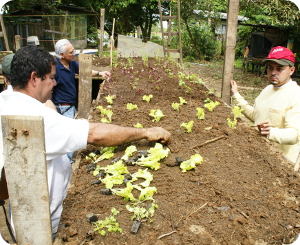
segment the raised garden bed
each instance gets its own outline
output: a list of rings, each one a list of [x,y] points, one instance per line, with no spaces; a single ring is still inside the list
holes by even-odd
[[[152,218],[142,223],[136,234],[131,232],[133,223],[132,214],[126,208],[128,201],[117,195],[102,195],[99,190],[106,188],[103,183],[95,184],[96,177],[86,167],[92,162],[84,159],[87,155],[100,149],[90,146],[81,153],[81,161],[78,171],[74,174],[71,188],[65,201],[61,224],[56,244],[233,244],[289,244],[299,231],[300,226],[299,217],[299,175],[292,170],[292,166],[282,158],[280,153],[244,121],[239,120],[235,130],[227,126],[227,118],[233,119],[231,108],[223,104],[221,100],[208,92],[206,87],[192,79],[183,78],[185,85],[179,86],[179,66],[167,59],[150,59],[146,62],[140,58],[130,59],[122,58],[114,65],[111,82],[103,85],[101,98],[98,105],[95,105],[90,121],[99,122],[102,117],[97,106],[107,107],[108,103],[105,98],[108,94],[116,96],[110,108],[113,112],[112,123],[124,126],[132,126],[139,123],[145,127],[160,126],[172,132],[172,142],[169,146],[169,156],[160,161],[160,170],[147,169],[153,176],[150,186],[157,187],[157,192],[152,196],[158,206]],[[103,220],[110,215],[113,207],[120,211],[115,217],[123,232],[108,232],[103,236],[93,231],[94,227],[88,220],[87,215],[95,214],[99,220]],[[194,169],[183,173],[176,163],[176,156],[187,161],[193,154],[200,154],[204,161]],[[114,157],[122,157],[126,148],[134,144],[138,150],[148,150],[156,145],[143,140],[116,148]],[[197,119],[197,107],[204,108],[206,98],[221,103],[212,111],[205,110],[205,120]],[[149,115],[151,109],[160,109],[165,116],[155,123]],[[179,96],[188,102],[180,106],[179,111],[175,111],[171,106],[173,102],[179,102]],[[189,134],[180,124],[195,121],[192,130]],[[126,167],[131,174],[145,167],[135,165]],[[154,95],[150,102],[143,101],[142,96],[150,94]],[[127,103],[135,104],[139,108],[129,111],[126,107]],[[111,163],[111,159],[98,162],[103,168]],[[96,65],[108,65],[110,61],[102,59]],[[113,187],[126,188],[124,184]],[[133,193],[138,198],[138,191]]]

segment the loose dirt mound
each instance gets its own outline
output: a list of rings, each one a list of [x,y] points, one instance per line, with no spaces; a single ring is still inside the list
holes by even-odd
[[[116,195],[102,195],[99,190],[105,188],[105,184],[91,184],[96,178],[86,168],[91,162],[84,159],[86,155],[98,149],[92,146],[80,153],[82,157],[79,169],[73,177],[73,184],[65,201],[61,224],[56,244],[211,244],[275,244],[290,243],[299,231],[299,176],[277,151],[271,150],[268,142],[255,131],[240,119],[235,130],[227,126],[227,118],[234,119],[230,108],[222,103],[220,99],[209,93],[204,86],[184,78],[186,87],[179,85],[178,73],[180,69],[170,61],[150,59],[147,62],[137,59],[119,59],[118,64],[113,68],[111,82],[104,84],[99,105],[106,107],[108,103],[104,97],[108,95],[116,95],[111,110],[113,110],[112,123],[124,126],[131,126],[140,122],[144,127],[161,126],[173,133],[169,156],[161,161],[160,170],[147,170],[153,174],[153,180],[150,185],[158,188],[153,197],[158,206],[151,221],[143,222],[137,234],[132,234],[131,229],[133,222],[130,218],[132,214],[125,207],[129,202]],[[110,215],[112,206],[121,212],[115,216],[124,233],[107,232],[105,236],[93,231],[93,227],[87,220],[86,215],[95,214],[101,220]],[[176,164],[175,156],[187,160],[197,152],[203,157],[203,163],[192,170],[183,173]],[[196,107],[203,108],[207,98],[221,103],[211,112],[205,109],[205,120],[197,120]],[[150,109],[161,109],[165,116],[159,122],[153,122],[149,115]],[[153,148],[156,143],[150,143],[145,140],[131,143],[139,150]],[[170,106],[174,102],[179,102],[179,97],[183,97],[188,103],[180,106],[180,110],[176,111]],[[192,132],[187,134],[180,124],[194,121]],[[99,109],[94,109],[91,122],[99,122],[101,118]],[[128,144],[117,148],[114,157],[122,157]],[[131,175],[144,167],[135,165],[127,167]],[[130,111],[125,108],[127,103],[137,104],[138,109]],[[142,100],[142,95],[154,95],[149,104]],[[103,167],[110,164],[111,160],[105,160],[98,163]],[[217,139],[201,146],[198,145],[213,139]],[[109,65],[102,60],[100,65]],[[125,188],[124,184],[117,187]]]

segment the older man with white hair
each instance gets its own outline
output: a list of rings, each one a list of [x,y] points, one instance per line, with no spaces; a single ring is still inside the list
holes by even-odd
[[[57,41],[55,45],[56,63],[57,61],[56,70],[56,74],[55,79],[57,84],[54,88],[51,101],[52,100],[56,107],[58,112],[63,115],[70,118],[74,118],[76,109],[75,110],[75,105],[77,98],[77,87],[75,81],[75,75],[79,73],[79,65],[75,58],[75,51],[74,46],[66,39],[62,39]],[[110,78],[110,72],[106,71],[101,72],[92,70],[92,76],[99,76],[107,78]],[[67,153],[71,163],[73,162],[72,157],[73,153]]]

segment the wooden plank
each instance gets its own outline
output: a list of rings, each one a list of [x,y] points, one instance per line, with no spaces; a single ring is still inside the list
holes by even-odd
[[[173,36],[179,36],[179,32],[171,32],[170,35]],[[168,32],[164,32],[163,34],[164,36],[168,36],[170,34]]]
[[[172,16],[162,15],[162,20],[173,20],[171,19],[177,20],[178,18],[178,16]]]
[[[92,55],[90,54],[86,54],[80,53],[79,56],[79,79],[78,100],[78,114],[79,118],[87,118],[92,99]]]
[[[45,155],[45,151],[44,126],[43,117],[27,116],[2,116],[2,125],[4,149],[5,166],[10,202],[12,210],[14,227],[16,231],[16,239],[19,244],[44,245],[48,245],[52,244],[52,235],[50,213],[48,184],[47,179],[47,167]]]
[[[180,0],[177,2],[178,6],[177,4],[178,18],[178,23],[179,39],[179,48],[180,52],[179,50],[180,56],[180,63],[182,66],[182,58],[183,60],[182,51],[182,43],[181,28],[181,22],[180,18],[181,14],[180,12],[181,8],[180,4]]]
[[[1,26],[3,34],[5,44],[6,50],[6,51],[10,51],[9,44],[8,45],[8,40],[5,27],[3,19],[3,15],[1,14],[0,13],[0,18]]]
[[[230,90],[230,83],[233,78],[234,65],[235,55],[235,51],[237,31],[238,20],[239,4],[239,0],[229,0],[228,7],[227,29],[226,38],[226,42],[225,59],[223,68],[222,91],[222,97],[223,101],[229,105],[231,101]]]
[[[100,32],[99,47],[98,49],[99,57],[102,57],[103,55],[103,48],[104,34],[104,30],[105,14],[105,9],[103,8],[101,8],[100,13]]]
[[[17,52],[21,47],[21,36],[19,35],[15,35],[15,48]]]
[[[162,44],[164,55],[166,55],[166,50],[164,42],[164,34],[163,36],[164,31],[162,17],[162,11],[161,0],[158,0],[158,4],[160,17],[161,30],[162,36]]]

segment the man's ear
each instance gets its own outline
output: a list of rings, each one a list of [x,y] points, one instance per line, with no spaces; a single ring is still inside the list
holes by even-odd
[[[295,67],[294,65],[293,67],[291,67],[290,71],[290,75],[292,75],[294,73],[296,68]]]
[[[30,75],[29,82],[30,83],[34,86],[36,86],[37,79],[38,77],[37,76],[37,72],[36,71],[32,71]]]

